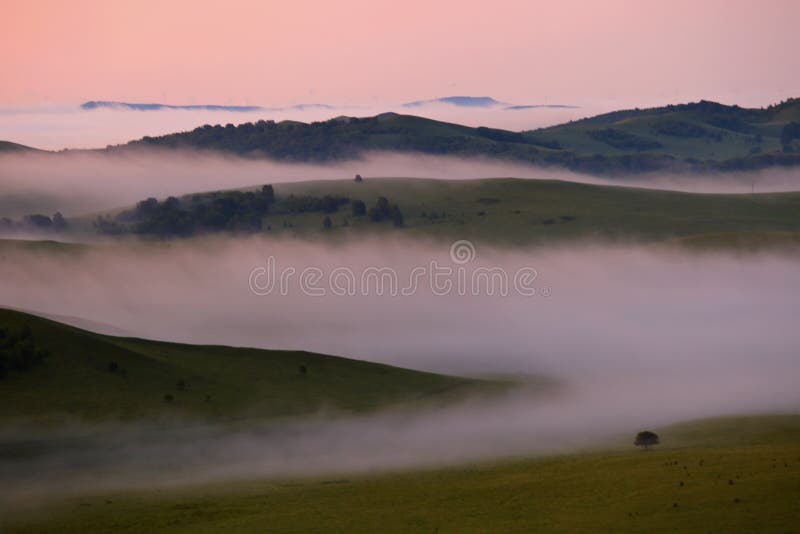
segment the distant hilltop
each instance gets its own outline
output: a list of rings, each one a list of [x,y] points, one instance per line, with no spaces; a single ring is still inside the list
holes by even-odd
[[[109,109],[123,109],[139,111],[180,110],[226,111],[245,112],[259,111],[264,108],[257,106],[237,106],[215,105],[170,105],[158,103],[132,103],[112,101],[90,101],[83,103],[80,107],[84,110]]]
[[[420,100],[402,104],[403,107],[410,108],[420,107],[432,104],[448,104],[461,107],[482,108],[489,108],[506,106],[507,104],[496,100],[490,97],[454,96],[445,97],[426,100]]]
[[[792,99],[764,108],[749,109],[706,101],[655,108],[621,110],[535,130],[517,131],[461,125],[413,115],[384,113],[371,117],[339,117],[326,121],[306,123],[295,121],[262,121],[237,125],[206,125],[190,131],[155,137],[145,137],[126,146],[213,150],[286,161],[313,162],[355,159],[370,151],[398,151],[469,157],[491,157],[566,168],[574,171],[596,174],[615,174],[669,171],[721,171],[750,170],[781,166],[800,166],[800,99]]]
[[[506,110],[524,110],[542,108],[576,108],[579,106],[563,105],[558,104],[554,105],[545,104],[527,105],[515,105],[499,101],[491,97],[485,96],[478,97],[466,96],[451,96],[426,100],[419,100],[402,104],[402,107],[409,108],[417,108],[430,105],[442,104],[470,108],[498,108]]]
[[[255,112],[258,111],[301,111],[311,109],[323,109],[330,110],[336,107],[325,104],[301,104],[285,107],[241,106],[201,104],[203,105],[173,105],[157,103],[133,103],[113,101],[89,101],[84,103],[80,107],[84,110],[109,109],[116,109],[140,111],[178,110],[199,111]]]
[[[206,111],[247,112],[270,111],[274,112],[318,110],[333,110],[341,108],[332,105],[315,103],[307,104],[300,104],[283,107],[273,107],[249,105],[244,106],[203,104],[195,105],[174,105],[158,103],[136,103],[113,101],[88,101],[79,106],[84,110],[88,111],[102,109],[144,111],[181,110],[194,111]],[[421,108],[434,105],[445,105],[465,108],[478,109],[527,110],[542,108],[576,108],[577,106],[555,104],[517,105],[505,103],[488,96],[477,97],[469,96],[449,96],[438,98],[414,101],[400,104],[402,108]]]
[[[207,124],[188,131],[140,139],[104,149],[112,151],[142,148],[205,150],[230,153],[245,157],[315,163],[356,159],[371,151],[417,153],[512,160],[594,174],[625,174],[669,171],[682,172],[720,172],[754,170],[772,167],[800,167],[800,99],[794,98],[762,108],[745,108],[708,101],[702,101],[644,109],[624,109],[533,130],[514,131],[480,126],[476,127],[392,112],[363,117],[341,115],[332,119],[311,122],[262,120],[238,124]],[[6,141],[0,144],[0,152],[18,152],[26,148]]]

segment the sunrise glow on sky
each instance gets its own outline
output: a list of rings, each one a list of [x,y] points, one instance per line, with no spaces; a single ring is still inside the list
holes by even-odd
[[[619,0],[596,1],[387,1],[345,0],[334,2],[308,1],[143,1],[125,4],[98,0],[22,2],[3,0],[0,21],[0,108],[98,99],[144,102],[287,105],[303,102],[372,105],[455,94],[484,95],[518,103],[609,101],[624,103],[683,101],[704,97],[758,104],[800,94],[800,33],[795,29],[800,16],[800,3],[792,0],[765,2],[730,0],[656,2]]]

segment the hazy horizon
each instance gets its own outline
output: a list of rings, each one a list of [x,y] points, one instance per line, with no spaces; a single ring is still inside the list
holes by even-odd
[[[220,8],[217,3],[192,1],[115,3],[87,0],[69,3],[42,0],[23,3],[7,3],[0,25],[0,69],[13,74],[0,86],[0,107],[92,100],[149,101],[173,103],[194,103],[286,105],[308,101],[369,106],[459,94],[484,96],[521,104],[594,99],[615,101],[719,98],[726,94],[769,99],[799,93],[800,57],[787,51],[800,49],[800,34],[793,29],[800,15],[800,5],[790,0],[766,2],[713,0],[700,3],[683,0],[671,2],[616,0],[600,3],[501,0],[490,6],[478,1],[389,3],[348,0],[334,4],[307,1],[288,3],[235,0]]]

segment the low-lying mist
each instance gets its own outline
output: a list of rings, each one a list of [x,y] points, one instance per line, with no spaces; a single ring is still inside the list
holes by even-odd
[[[0,475],[19,489],[6,495],[7,502],[81,489],[139,487],[241,477],[323,474],[435,465],[505,456],[569,450],[676,421],[716,415],[796,410],[800,404],[798,353],[800,309],[793,288],[800,287],[800,274],[795,257],[776,254],[733,257],[722,254],[693,255],[655,248],[577,246],[546,250],[477,249],[475,260],[457,264],[446,246],[401,240],[322,245],[288,240],[246,239],[208,239],[157,245],[97,246],[77,255],[19,251],[2,255],[0,301],[6,306],[47,314],[96,330],[182,342],[310,350],[426,370],[463,375],[548,376],[562,385],[553,395],[528,394],[524,388],[500,398],[470,400],[438,410],[389,412],[356,417],[313,417],[302,421],[242,424],[232,427],[190,423],[163,429],[156,424],[96,426],[78,422],[49,430],[43,439],[79,441],[82,447],[57,447],[32,459],[0,459]],[[498,268],[512,276],[522,268],[535,268],[534,296],[524,296],[510,286],[507,297],[482,291],[438,296],[424,276],[413,294],[378,295],[375,286],[357,288],[357,295],[335,295],[328,283],[333,269],[346,267],[357,276],[370,267],[393,269],[403,290],[416,267],[430,266],[432,262],[455,269]],[[278,272],[292,266],[296,272],[284,292],[257,295],[251,288],[253,269],[268,267],[270,255]],[[299,275],[308,267],[319,269],[323,276],[311,285],[328,290],[325,296],[310,296]],[[35,435],[39,429],[5,428],[1,437]]]
[[[800,169],[773,169],[757,172],[703,175],[661,174],[611,178],[602,178],[579,174],[560,169],[490,159],[445,157],[416,154],[371,153],[358,160],[321,165],[283,163],[262,159],[248,159],[209,153],[138,150],[126,153],[79,152],[55,154],[0,154],[0,217],[19,217],[33,213],[51,214],[58,211],[71,216],[129,206],[147,197],[163,197],[204,191],[322,179],[350,179],[357,173],[367,177],[413,177],[447,179],[473,179],[495,177],[513,177],[533,179],[556,179],[587,183],[631,186],[705,193],[737,193],[791,191],[800,189]]]

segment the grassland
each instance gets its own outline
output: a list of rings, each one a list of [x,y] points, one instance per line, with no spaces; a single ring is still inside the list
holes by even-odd
[[[700,249],[707,243],[713,248],[794,248],[800,235],[800,193],[712,194],[690,193],[620,186],[595,185],[556,180],[533,180],[510,178],[471,180],[448,180],[405,178],[367,178],[362,183],[349,180],[309,181],[274,185],[277,202],[261,223],[264,235],[329,241],[360,238],[373,235],[384,237],[394,236],[442,241],[468,239],[479,244],[496,246],[549,245],[586,242],[645,244],[666,243]],[[404,221],[403,228],[395,228],[390,220],[374,224],[367,216],[353,216],[352,201],[361,200],[370,208],[382,196],[399,205]],[[287,211],[280,202],[292,195],[321,198],[326,195],[345,197],[351,200],[333,213]],[[95,234],[91,216],[71,218],[72,237],[79,239]],[[326,215],[331,216],[332,228],[326,231],[322,225]]]
[[[324,409],[332,411],[361,412],[404,403],[447,401],[467,392],[496,391],[507,384],[420,372],[344,358],[304,352],[262,350],[219,346],[197,346],[100,335],[20,312],[0,309],[0,325],[14,328],[29,324],[37,344],[50,352],[44,363],[22,372],[13,372],[0,382],[0,421],[26,420],[55,421],[65,417],[92,421],[189,416],[213,419],[258,418],[300,415]]]
[[[800,513],[800,416],[780,416],[731,418],[696,422],[657,429],[663,444],[650,451],[633,450],[633,446],[545,458],[470,465],[454,468],[329,479],[298,479],[225,483],[156,492],[116,492],[69,498],[33,516],[19,516],[7,525],[7,532],[377,532],[796,532]]]
[[[393,228],[391,222],[376,224],[363,217],[353,217],[348,204],[332,215],[333,230],[323,232],[323,213],[274,213],[267,216],[263,224],[270,234],[330,238],[375,233],[446,240],[465,239],[488,245],[552,244],[585,240],[651,243],[692,236],[723,232],[731,234],[800,232],[800,193],[744,194],[697,194],[626,187],[593,185],[553,180],[497,179],[455,181],[416,179],[367,179],[360,183],[350,181],[322,181],[275,185],[278,198],[290,195],[336,195],[362,200],[370,207],[381,195],[399,204],[404,216],[404,228]]]

